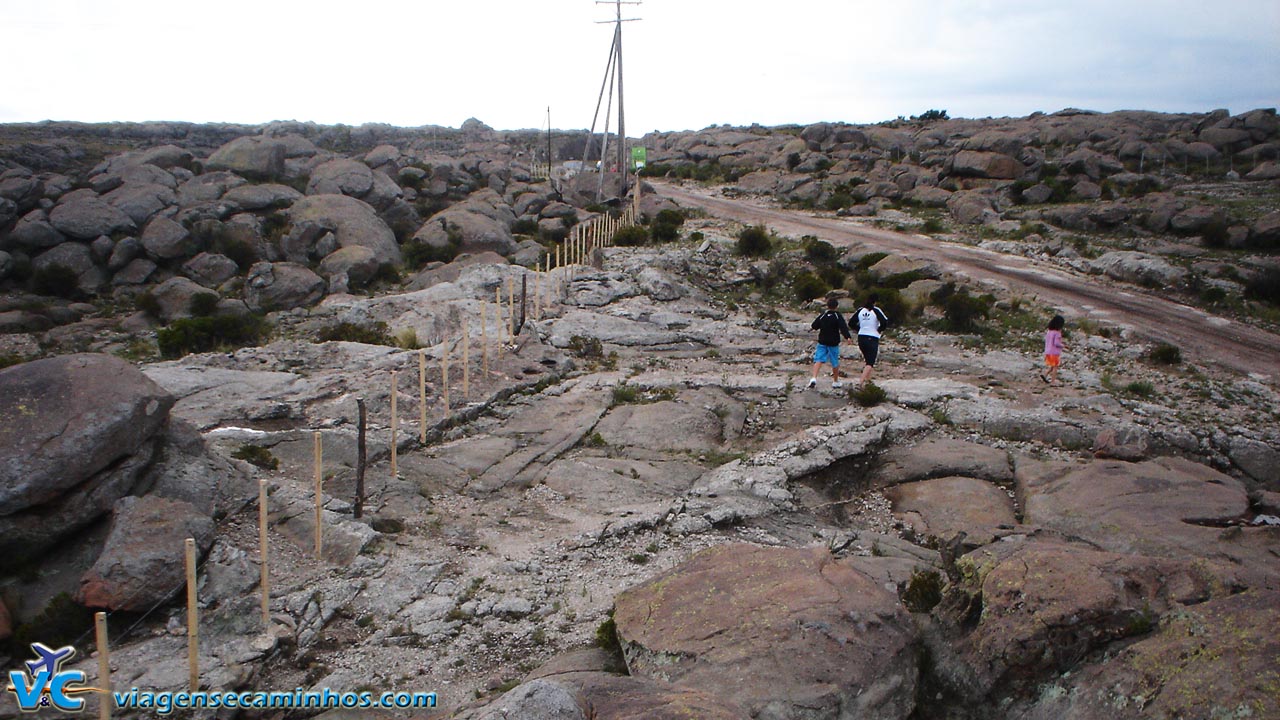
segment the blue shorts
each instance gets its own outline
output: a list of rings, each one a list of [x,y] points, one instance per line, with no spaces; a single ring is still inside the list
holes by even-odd
[[[831,346],[825,345],[818,343],[814,355],[814,363],[828,363],[834,368],[839,366],[840,350],[839,345]]]

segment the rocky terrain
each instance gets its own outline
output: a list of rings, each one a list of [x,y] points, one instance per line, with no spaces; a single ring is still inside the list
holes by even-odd
[[[1214,350],[1158,344],[1118,310],[1107,317],[931,262],[832,238],[763,233],[767,248],[744,246],[744,225],[663,198],[664,183],[647,185],[640,204],[645,222],[571,268],[539,273],[576,226],[619,212],[591,173],[549,184],[532,173],[533,133],[501,133],[472,121],[462,128],[27,125],[0,128],[0,449],[0,632],[12,667],[27,659],[28,642],[78,645],[91,683],[97,676],[89,609],[110,610],[113,688],[186,689],[183,538],[200,548],[201,687],[245,690],[436,691],[437,711],[385,711],[386,717],[531,718],[910,718],[1279,717],[1280,377],[1213,362]],[[725,128],[645,137],[653,174],[712,183],[721,197],[750,197],[791,213],[1043,261],[1091,287],[1188,303],[1196,312],[1274,336],[1280,195],[1274,110],[1235,116],[1065,112],[1022,119],[906,121],[871,127]],[[872,389],[807,389],[813,299],[838,296],[847,307],[874,288],[894,316]],[[1037,374],[1042,326],[1055,311],[1070,316],[1062,386],[1047,386]],[[259,620],[258,483],[268,487],[271,625]],[[323,554],[314,557],[313,456],[317,431],[323,443]],[[368,413],[363,515],[355,517],[360,399]],[[517,335],[503,338],[492,301],[514,287]],[[583,139],[557,134],[557,159],[572,159]],[[306,717],[319,711],[245,711],[241,716]]]

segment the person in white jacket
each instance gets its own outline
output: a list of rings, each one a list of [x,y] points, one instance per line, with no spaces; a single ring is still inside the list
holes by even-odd
[[[875,304],[878,299],[877,293],[871,293],[862,307],[858,310],[856,317],[858,328],[857,342],[864,359],[865,366],[861,375],[860,384],[865,385],[870,379],[878,357],[878,351],[881,332],[888,326],[888,318]]]

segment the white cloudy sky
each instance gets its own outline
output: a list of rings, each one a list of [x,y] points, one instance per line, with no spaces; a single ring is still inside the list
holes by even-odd
[[[648,0],[623,7],[623,15],[641,20],[624,24],[623,62],[628,135],[711,126],[839,121],[867,123],[944,108],[953,117],[1018,116],[1073,107],[1104,111],[1129,109],[1195,113],[1226,107],[1233,113],[1280,105],[1280,0],[736,0]],[[292,119],[324,123],[458,126],[472,116],[498,129],[543,128],[548,105],[554,128],[589,127],[605,73],[611,38],[614,6],[573,0],[0,0],[0,122],[166,120],[255,123]]]

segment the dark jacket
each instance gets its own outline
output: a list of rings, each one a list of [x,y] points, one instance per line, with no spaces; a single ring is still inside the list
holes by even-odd
[[[828,310],[815,319],[811,325],[811,329],[819,331],[818,344],[833,346],[838,346],[842,335],[845,339],[851,339],[850,329],[845,319],[838,311]]]

